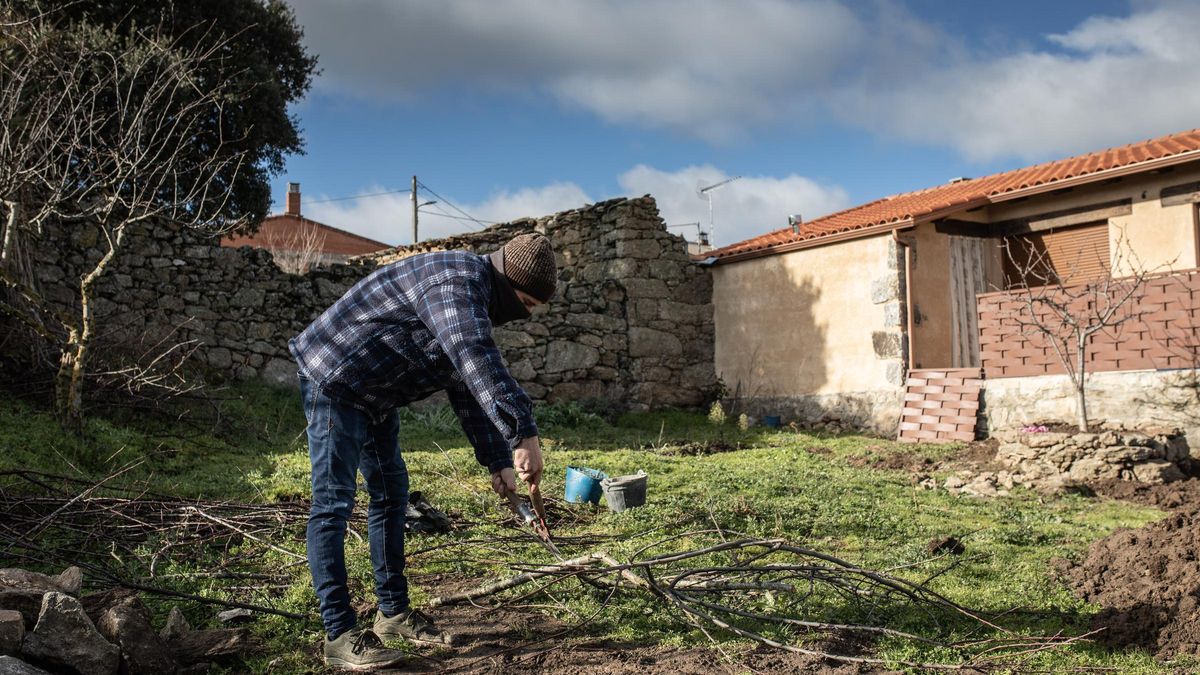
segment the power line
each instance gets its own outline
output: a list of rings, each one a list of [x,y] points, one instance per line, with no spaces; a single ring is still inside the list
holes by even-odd
[[[408,192],[408,190],[391,190],[388,191],[359,195],[308,201],[307,204],[316,204],[361,199],[399,193]]]
[[[422,211],[427,215],[438,216],[462,221],[475,222],[481,222],[473,218],[471,218],[449,214],[442,211],[427,210],[429,211]],[[484,223],[495,224],[490,221],[483,221]]]
[[[446,204],[466,217],[467,220],[473,221],[481,227],[486,227],[485,222],[476,218],[449,200],[443,197],[421,182],[417,181],[418,186],[426,191],[442,203]]]

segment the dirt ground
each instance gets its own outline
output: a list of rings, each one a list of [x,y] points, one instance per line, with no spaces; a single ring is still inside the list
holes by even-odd
[[[1170,511],[1169,517],[1138,529],[1120,531],[1094,543],[1081,563],[1075,564],[1062,559],[1055,561],[1055,572],[1082,598],[1105,608],[1093,619],[1092,628],[1100,631],[1095,640],[1116,649],[1133,646],[1143,648],[1163,660],[1186,654],[1200,656],[1200,478],[1194,474],[1190,479],[1162,485],[1152,485],[1111,479],[1079,487],[1079,491],[1100,498],[1119,499]],[[901,452],[884,457],[853,457],[849,459],[855,466],[909,471],[916,478],[933,470],[994,470],[995,441],[973,443],[950,459],[935,463],[912,453]]]
[[[1118,480],[1106,480],[1079,487],[1079,491],[1101,498],[1133,502],[1171,512],[1166,518],[1134,530],[1123,530],[1092,544],[1083,562],[1055,561],[1055,573],[1081,597],[1104,608],[1092,621],[1098,643],[1118,649],[1131,646],[1142,647],[1162,660],[1184,655],[1200,656],[1200,478],[1195,477],[1157,486]],[[932,469],[994,471],[995,442],[971,443],[963,452],[934,466],[920,464],[912,455],[902,454],[887,462],[887,468],[903,468],[915,474]]]
[[[681,649],[621,643],[589,637],[585,625],[579,629],[580,619],[561,620],[548,617],[535,607],[494,607],[461,605],[440,608],[427,612],[440,628],[454,633],[458,642],[454,648],[422,647],[397,673],[483,673],[569,675],[589,674],[610,675],[642,673],[717,675],[749,673],[840,675],[894,672],[867,667],[839,664],[818,658],[766,648],[742,648],[724,655],[714,649],[700,647]],[[437,594],[465,589],[478,582],[428,576],[414,580]],[[825,648],[842,653],[856,653],[854,645],[830,644]],[[314,663],[320,662],[314,650]]]
[[[1121,531],[1094,543],[1082,563],[1055,560],[1055,572],[1083,598],[1105,607],[1093,620],[1098,642],[1114,648],[1143,647],[1163,660],[1182,654],[1200,653],[1200,477],[1158,486],[1111,480],[1085,487],[1099,498],[1122,499],[1170,511],[1168,518],[1138,529]],[[526,673],[545,673],[549,675],[667,673],[715,675],[749,673],[796,673],[833,675],[890,672],[871,667],[840,663],[763,647],[742,647],[724,654],[709,647],[673,648],[620,643],[589,637],[586,627],[578,628],[579,619],[550,619],[537,608],[467,606],[443,607],[430,613],[438,625],[456,634],[459,643],[454,649],[423,647],[397,672]],[[973,443],[951,459],[934,462],[910,452],[848,458],[852,465],[880,469],[905,470],[916,475],[943,469],[991,470],[996,443]],[[418,582],[435,593],[449,592],[474,583],[460,579],[427,577]],[[826,645],[826,649],[840,653],[857,653],[850,645]],[[808,452],[827,455],[828,448],[812,447]],[[698,453],[724,450],[703,447]]]
[[[1200,479],[1192,479],[1164,485],[1149,486],[1111,481],[1093,486],[1099,495],[1134,501],[1172,511],[1167,518],[1137,529],[1120,531],[1093,544],[1083,562],[1075,565],[1059,560],[1056,566],[1060,574],[1081,597],[1104,608],[1093,620],[1092,628],[1103,630],[1095,639],[1114,648],[1137,646],[1148,650],[1162,660],[1185,654],[1200,655]]]

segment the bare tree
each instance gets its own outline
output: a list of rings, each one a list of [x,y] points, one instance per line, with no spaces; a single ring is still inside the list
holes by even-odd
[[[1105,272],[1096,278],[1083,278],[1081,271],[1085,251],[1080,251],[1075,260],[1066,270],[1056,269],[1045,250],[1027,239],[1011,240],[1004,245],[1011,273],[1007,297],[1019,303],[1019,308],[1004,315],[1028,341],[1049,345],[1067,375],[1074,390],[1076,405],[1076,425],[1081,432],[1088,429],[1087,389],[1089,354],[1094,338],[1103,334],[1115,339],[1119,338],[1122,326],[1139,320],[1144,312],[1138,304],[1147,280],[1162,270],[1146,270],[1121,235],[1118,239],[1112,258],[1098,261]],[[1112,270],[1128,271],[1128,275],[1116,276]]]
[[[318,227],[303,222],[298,228],[270,228],[262,235],[265,246],[272,254],[276,266],[285,272],[292,274],[303,274],[325,262],[324,247],[326,236]]]
[[[197,76],[200,65],[222,57],[226,40],[198,40],[204,47],[185,49],[149,28],[125,37],[93,26],[57,27],[43,17],[21,18],[8,9],[0,19],[0,37],[6,49],[0,60],[0,209],[4,231],[0,253],[0,279],[20,301],[3,303],[4,311],[61,347],[55,386],[55,410],[65,427],[78,431],[82,426],[82,384],[96,323],[93,301],[96,285],[120,251],[130,228],[162,220],[218,231],[238,224],[221,222],[230,182],[247,159],[238,134],[217,125],[217,135],[208,132],[228,101],[221,84]],[[72,308],[49,302],[37,290],[36,271],[21,254],[26,239],[38,237],[48,225],[94,235],[97,251],[85,261]]]

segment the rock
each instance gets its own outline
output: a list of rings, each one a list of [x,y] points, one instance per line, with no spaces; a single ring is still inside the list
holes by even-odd
[[[872,341],[875,354],[877,358],[898,358],[901,354],[901,343],[902,339],[900,334],[896,332],[886,331],[874,331],[872,334]]]
[[[1168,439],[1165,443],[1166,446],[1165,459],[1172,462],[1177,462],[1190,456],[1190,447],[1186,436],[1182,434]]]
[[[590,368],[599,362],[600,354],[597,349],[576,342],[561,340],[551,342],[547,348],[544,372],[553,373]]]
[[[0,592],[0,609],[17,611],[22,615],[26,630],[32,630],[36,623],[41,608],[44,591],[36,590],[5,590]]]
[[[254,612],[248,609],[240,608],[233,608],[218,613],[217,617],[220,622],[225,623],[245,623],[254,620]]]
[[[882,304],[899,298],[900,284],[899,275],[891,274],[873,279],[871,285],[871,301],[875,304]]]
[[[1034,433],[1022,434],[1020,442],[1029,447],[1034,448],[1044,448],[1053,446],[1061,443],[1067,438],[1067,434],[1052,432],[1046,432],[1042,433]]]
[[[251,648],[247,629],[237,628],[233,629],[201,630],[188,632],[176,639],[168,641],[168,645],[175,653],[178,659],[185,664],[193,664],[241,653]]]
[[[0,569],[0,588],[5,589],[55,591],[71,595],[78,595],[81,588],[83,579],[81,569],[77,567],[70,567],[57,576],[52,576],[31,572],[18,568],[10,568]]]
[[[37,668],[11,656],[0,656],[0,675],[51,675],[47,671]]]
[[[1118,445],[1094,451],[1094,455],[1110,463],[1135,462],[1140,462],[1151,459],[1155,453],[1153,448],[1148,446],[1126,446]]]
[[[1152,484],[1158,484],[1171,482],[1183,479],[1185,476],[1176,464],[1163,460],[1153,460],[1132,465],[1132,470],[1137,481]]]
[[[150,621],[150,612],[137,596],[128,597],[103,612],[95,626],[103,636],[120,647],[123,672],[132,674],[141,673],[171,673],[178,667],[165,642],[153,631]]]
[[[67,669],[83,675],[110,675],[116,672],[120,661],[120,649],[106,641],[87,616],[79,600],[61,592],[48,592],[44,597],[37,624],[33,632],[27,635],[23,643],[22,652],[33,660],[55,667]]]
[[[24,620],[20,612],[13,610],[0,610],[0,654],[9,655],[14,655],[19,653],[22,642],[25,636],[25,625]]]
[[[208,364],[214,368],[219,369],[227,369],[232,366],[232,355],[229,349],[222,347],[217,347],[212,349],[208,350],[207,355]]]
[[[57,576],[56,581],[65,593],[76,596],[81,592],[83,581],[83,574],[81,568],[72,565]]]
[[[1089,433],[1076,433],[1070,437],[1070,440],[1076,447],[1087,448],[1095,447],[1098,435]]]
[[[962,478],[955,476],[949,476],[944,482],[944,488],[950,491],[954,491],[962,489],[967,484]]]
[[[682,348],[679,338],[669,333],[647,328],[634,327],[629,330],[629,351],[631,357],[673,356],[679,354]]]
[[[163,640],[171,641],[179,639],[184,635],[192,631],[192,627],[180,609],[176,606],[172,606],[170,610],[165,624],[159,634]]]

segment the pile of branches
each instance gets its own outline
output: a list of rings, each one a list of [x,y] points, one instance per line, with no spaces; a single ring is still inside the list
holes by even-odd
[[[866,569],[836,557],[777,538],[753,538],[724,529],[713,519],[714,527],[672,535],[639,548],[622,560],[598,548],[634,541],[670,526],[627,537],[584,535],[555,538],[560,548],[579,552],[553,563],[508,563],[514,575],[429,601],[428,607],[494,601],[504,605],[534,596],[552,597],[550,587],[569,582],[597,589],[603,600],[588,622],[599,616],[614,599],[628,594],[651,598],[689,622],[720,646],[713,633],[723,632],[789,652],[853,664],[938,669],[986,670],[1013,667],[1015,662],[1089,636],[1031,636],[1001,624],[1016,614],[968,609],[932,589],[931,582],[965,561],[949,555],[887,571]],[[302,502],[255,504],[191,500],[112,486],[120,471],[97,483],[21,470],[0,472],[0,559],[18,558],[48,566],[76,565],[86,570],[92,582],[301,619],[309,618],[273,607],[269,601],[292,582],[290,567],[304,564],[302,537],[309,506]],[[477,550],[493,562],[510,558],[515,545],[536,541],[532,534],[523,531],[501,536],[457,538],[409,551],[410,557],[449,552],[461,563]],[[932,652],[956,663],[922,663],[871,658],[855,648],[884,639]],[[180,591],[205,580],[217,585],[227,600]],[[212,560],[182,573],[164,562]],[[271,552],[290,562],[263,569],[262,557]],[[576,512],[552,508],[551,515],[565,518]],[[518,600],[505,592],[521,589]]]
[[[213,604],[254,610],[300,619],[306,617],[261,604],[289,585],[291,567],[304,564],[303,529],[308,516],[308,504],[297,502],[257,504],[186,499],[110,485],[132,466],[96,482],[26,470],[0,471],[0,559],[17,559],[44,566],[77,566],[88,572],[88,578],[98,585],[117,586]],[[220,599],[183,592],[177,589],[205,578],[233,600]],[[162,571],[170,562],[202,563],[205,569],[184,572]],[[262,557],[271,550],[290,562],[264,571]],[[297,542],[288,548],[275,542]]]
[[[645,593],[678,612],[718,645],[711,632],[724,631],[784,651],[855,664],[953,670],[987,670],[1012,666],[1015,662],[1088,636],[1031,636],[1006,628],[997,622],[1007,613],[986,613],[965,607],[932,590],[929,583],[959,564],[960,559],[927,573],[922,581],[912,581],[884,572],[865,569],[844,560],[776,538],[751,538],[721,529],[706,529],[675,535],[640,549],[624,562],[601,550],[551,564],[512,564],[515,575],[468,590],[432,599],[430,607],[495,600],[503,592],[533,584],[537,587],[521,597],[528,598],[572,578],[608,592],[605,603],[617,593]],[[849,637],[868,641],[885,637],[919,646],[953,652],[961,663],[922,663],[879,659],[818,649],[821,644]],[[909,632],[895,626],[920,626]],[[693,548],[702,541],[714,542]]]

